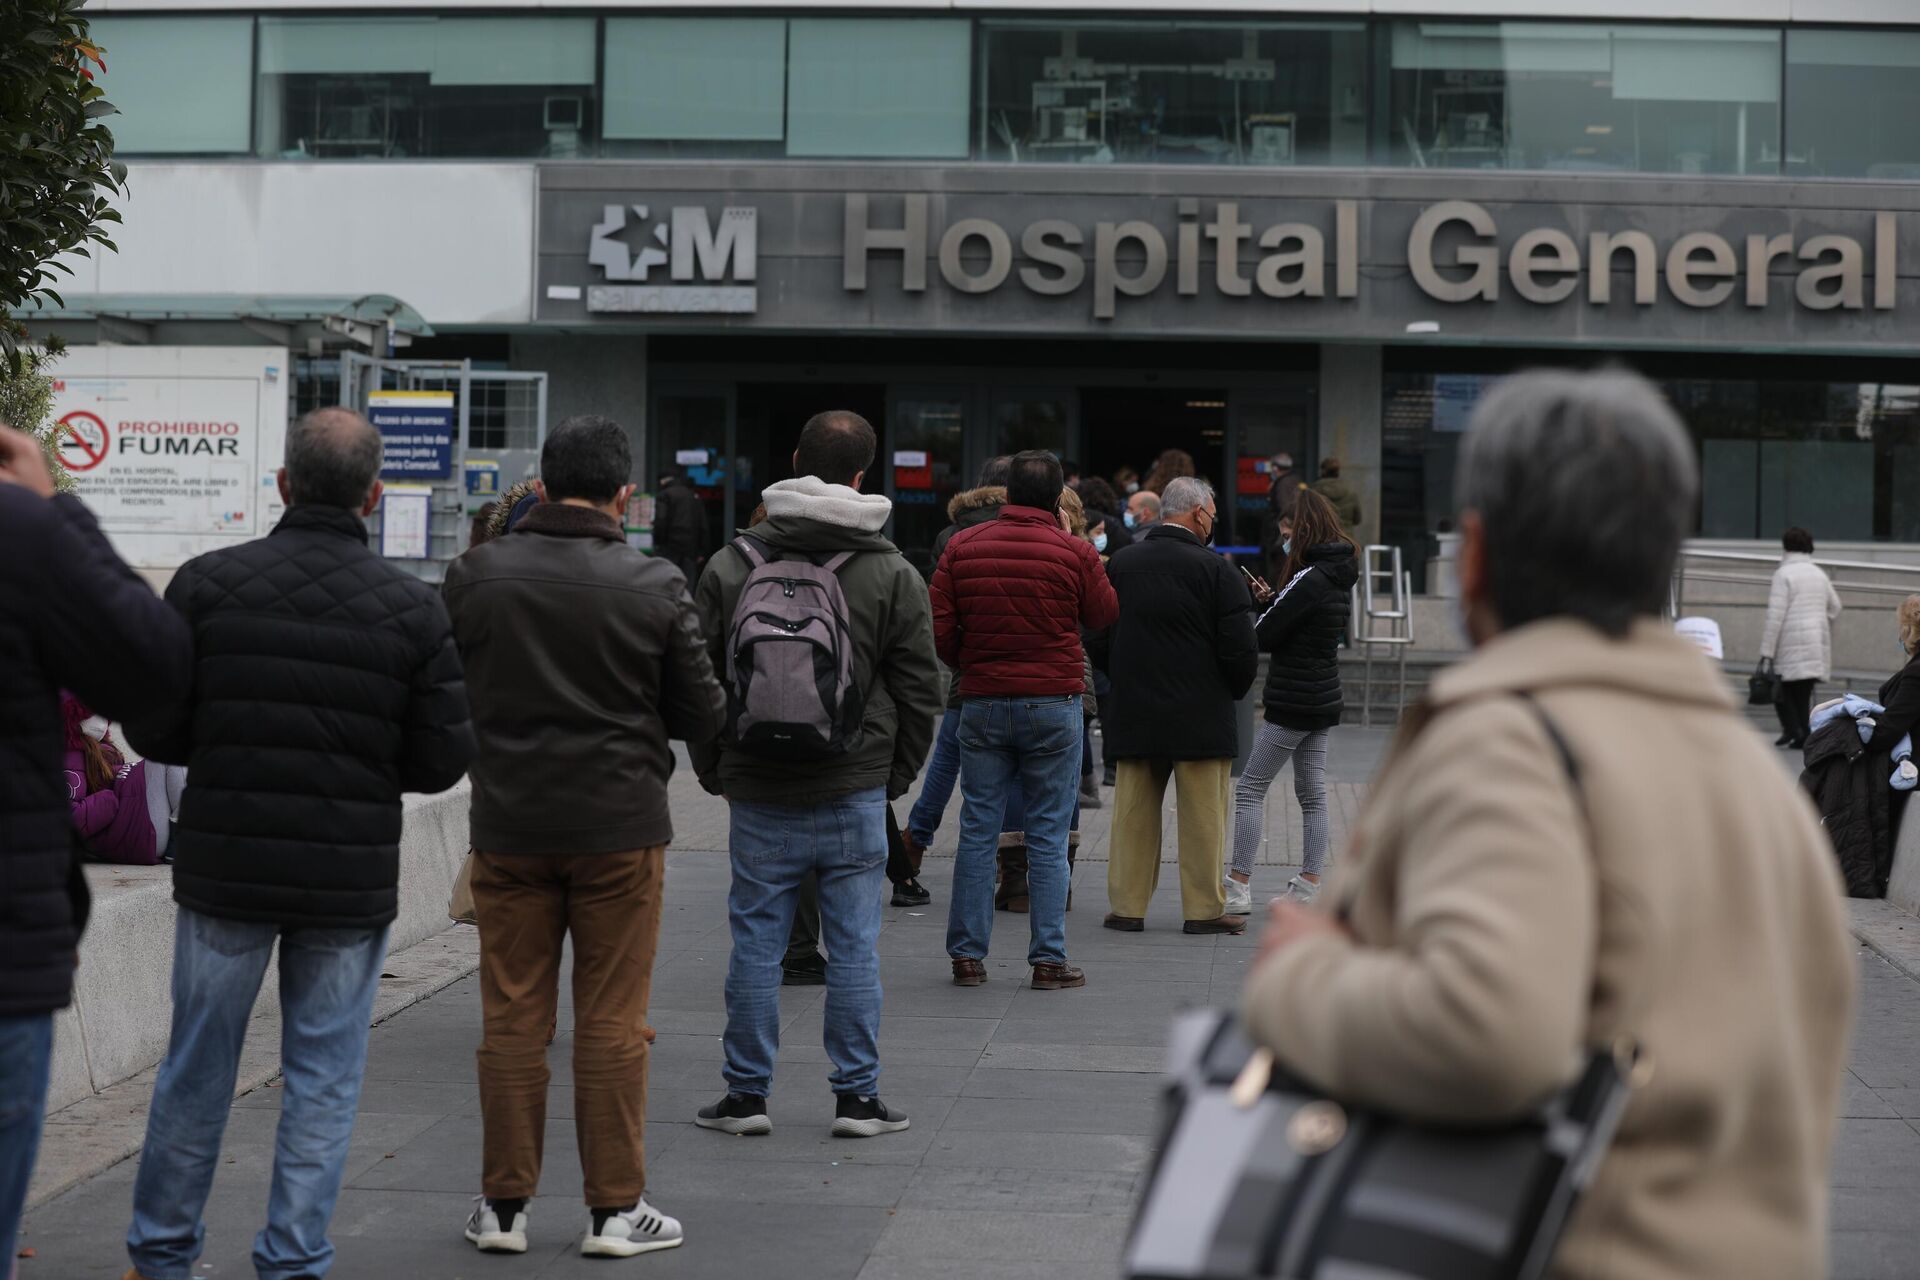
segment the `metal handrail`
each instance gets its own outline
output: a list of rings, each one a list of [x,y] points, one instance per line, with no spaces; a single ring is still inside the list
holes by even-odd
[[[1836,591],[1861,594],[1884,594],[1904,597],[1914,593],[1912,585],[1857,583],[1837,581],[1833,584]],[[1687,581],[1770,587],[1772,578],[1747,575],[1696,573],[1687,575]]]
[[[1899,574],[1920,575],[1920,565],[1815,558],[1813,562],[1824,569],[1854,569]],[[1716,560],[1728,562],[1779,565],[1781,558],[1778,554],[1707,551],[1682,549],[1682,559]]]

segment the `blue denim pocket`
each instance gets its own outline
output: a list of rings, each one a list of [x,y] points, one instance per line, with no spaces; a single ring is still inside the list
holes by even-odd
[[[784,859],[793,845],[792,823],[772,805],[735,804],[732,809],[730,828],[730,852],[733,857],[750,865],[761,865]]]
[[[278,934],[278,926],[254,922],[228,920],[193,912],[189,915],[196,943],[219,954],[231,957],[241,956],[272,947]]]

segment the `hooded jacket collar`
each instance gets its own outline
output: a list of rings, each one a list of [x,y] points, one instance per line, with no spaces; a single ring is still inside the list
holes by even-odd
[[[862,493],[847,486],[827,483],[814,476],[803,476],[773,484],[762,493],[769,519],[804,519],[856,532],[879,533],[891,515],[892,502],[883,495]]]
[[[1732,710],[1735,703],[1719,671],[1694,645],[1674,635],[1670,628],[1653,618],[1636,622],[1625,639],[1613,640],[1588,624],[1568,619],[1550,619],[1501,634],[1464,661],[1435,676],[1427,702],[1435,709],[1490,694],[1582,687],[1616,689],[1662,699]]]
[[[1006,503],[1006,488],[1002,486],[983,486],[957,493],[948,503],[947,513],[951,522],[964,523],[971,517],[982,519],[990,517],[996,509]]]
[[[271,534],[300,530],[311,530],[354,539],[364,544],[368,538],[366,525],[358,514],[348,509],[315,503],[301,503],[288,507]]]
[[[564,537],[587,537],[624,542],[624,533],[620,522],[605,513],[588,508],[556,502],[543,502],[535,505],[514,525],[514,532],[536,533]]]

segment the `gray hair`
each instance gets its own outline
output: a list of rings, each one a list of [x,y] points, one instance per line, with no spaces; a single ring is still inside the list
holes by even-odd
[[[1560,615],[1584,620],[1611,636],[1624,636],[1636,616],[1658,614],[1665,603],[1675,562],[1694,518],[1698,473],[1692,444],[1679,418],[1651,382],[1627,370],[1590,373],[1535,371],[1505,379],[1476,408],[1459,460],[1457,497],[1461,510],[1477,512],[1485,527],[1489,603],[1505,628]]]
[[[291,501],[297,504],[316,504],[358,511],[365,503],[380,472],[383,458],[383,440],[379,432],[360,414],[344,407],[327,407],[311,411],[296,421],[288,432],[284,455]]]
[[[1196,477],[1187,476],[1175,478],[1167,483],[1160,495],[1162,519],[1170,519],[1201,509],[1210,501],[1214,500],[1214,491],[1208,483]]]

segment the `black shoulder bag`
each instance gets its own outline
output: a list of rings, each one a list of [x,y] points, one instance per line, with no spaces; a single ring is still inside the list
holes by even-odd
[[[1413,1280],[1536,1280],[1546,1271],[1576,1198],[1592,1183],[1634,1085],[1639,1051],[1630,1043],[1594,1050],[1576,1079],[1523,1118],[1493,1128],[1439,1128],[1343,1103],[1283,1073],[1267,1050],[1252,1047],[1233,1014],[1217,1009],[1191,1012],[1176,1019],[1171,1045],[1172,1081],[1156,1159],[1128,1246],[1124,1273],[1133,1280],[1307,1280],[1365,1276]],[[1576,795],[1580,795],[1578,764],[1553,721],[1528,698],[1563,762]]]

